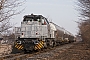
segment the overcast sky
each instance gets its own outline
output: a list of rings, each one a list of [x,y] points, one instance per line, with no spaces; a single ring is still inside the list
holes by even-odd
[[[56,24],[64,28],[69,31],[75,35],[77,32],[78,27],[77,29],[77,24],[78,23],[74,22],[78,20],[78,12],[74,9],[76,9],[75,4],[75,0],[26,0],[26,3],[21,7],[26,9],[21,13],[21,14],[14,17],[11,22],[14,23],[18,23],[14,26],[20,26],[20,24],[22,20],[24,15],[31,14],[31,13],[36,14],[40,14],[44,16]]]

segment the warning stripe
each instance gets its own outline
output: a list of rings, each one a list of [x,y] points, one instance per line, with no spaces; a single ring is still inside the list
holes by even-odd
[[[38,49],[35,45],[35,50],[37,50]]]
[[[16,47],[19,48],[19,45]]]
[[[38,45],[38,43],[35,47],[35,50],[40,49]]]
[[[18,45],[15,45],[16,48]]]
[[[36,45],[37,49],[39,49],[39,47],[40,46]]]
[[[42,42],[41,40],[41,44],[44,44],[43,40]]]
[[[17,49],[21,49],[22,48],[22,44],[21,46]]]
[[[40,43],[39,46],[40,44],[41,48],[43,48],[43,44]]]
[[[41,43],[38,44],[39,48],[40,49],[43,47],[39,44]]]
[[[20,48],[23,49],[23,47]]]
[[[23,49],[23,46],[18,44],[14,46],[18,49]]]
[[[39,50],[41,48],[39,44],[37,46]]]
[[[17,48],[20,46],[16,45],[16,49]]]
[[[16,47],[19,48],[21,46],[19,45]]]
[[[41,41],[36,45],[35,46],[35,50],[40,49],[44,47],[43,43],[44,45],[44,43],[45,42]]]

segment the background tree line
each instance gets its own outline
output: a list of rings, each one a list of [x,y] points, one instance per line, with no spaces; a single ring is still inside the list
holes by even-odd
[[[12,39],[12,40],[15,39],[15,36],[12,31],[9,29],[13,27],[13,24],[12,25],[10,21],[13,17],[14,16],[21,13],[23,11],[23,9],[20,9],[20,7],[24,4],[25,0],[0,0],[0,35],[2,35],[3,40],[11,40]],[[19,9],[18,8],[19,8]],[[0,38],[1,38],[1,37]]]
[[[14,16],[18,14],[20,14],[23,9],[21,10],[17,8],[23,5],[21,4],[25,1],[23,0],[24,1],[16,0],[0,0],[0,31],[1,35],[2,33],[7,31],[9,29],[13,27],[11,23],[10,24],[10,19]]]
[[[89,42],[90,40],[90,0],[78,0],[78,6],[79,6],[78,10],[80,14],[80,22],[78,23],[79,25],[78,24],[79,30],[79,36],[80,34],[84,42]]]

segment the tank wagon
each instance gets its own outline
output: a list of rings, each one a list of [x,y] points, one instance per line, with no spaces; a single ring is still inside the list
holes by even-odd
[[[48,22],[47,18],[43,17],[45,16],[40,15],[36,15],[30,14],[32,15],[25,15],[22,22],[21,23],[21,31],[20,35],[16,41],[15,42],[14,47],[19,50],[26,51],[24,52],[28,51],[39,50],[43,48],[53,47],[57,45],[67,43],[75,41],[74,40],[74,36],[69,32],[63,28],[57,25],[52,22]]]

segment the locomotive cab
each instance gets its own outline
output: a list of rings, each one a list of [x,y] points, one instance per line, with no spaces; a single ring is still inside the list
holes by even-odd
[[[31,22],[38,22],[40,26],[41,25],[44,25],[49,24],[49,23],[46,18],[41,15],[36,15],[30,14],[32,15],[25,15],[23,21],[24,22],[30,23]]]

